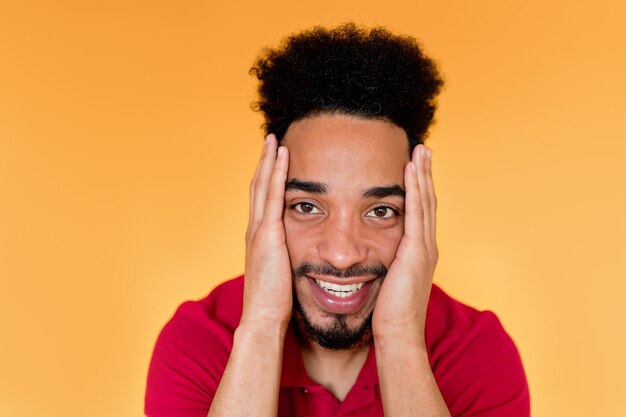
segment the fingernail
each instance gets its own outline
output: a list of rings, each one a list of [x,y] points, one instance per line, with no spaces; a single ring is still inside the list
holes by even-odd
[[[426,148],[426,155],[428,159],[431,159],[432,157],[432,150],[428,148]]]
[[[280,146],[278,149],[278,156],[283,156],[285,154],[285,150],[284,146]]]
[[[415,173],[416,171],[417,173],[416,164],[413,162],[409,162],[410,167],[411,171]]]

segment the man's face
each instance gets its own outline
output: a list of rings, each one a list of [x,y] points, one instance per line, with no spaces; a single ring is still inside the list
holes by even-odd
[[[297,121],[291,124],[281,143],[291,151],[285,201],[284,222],[288,249],[293,270],[295,316],[301,332],[324,347],[338,349],[354,348],[367,341],[371,333],[371,317],[384,275],[394,259],[404,228],[403,172],[405,164],[409,161],[408,140],[405,131],[390,122],[340,115],[322,115]]]

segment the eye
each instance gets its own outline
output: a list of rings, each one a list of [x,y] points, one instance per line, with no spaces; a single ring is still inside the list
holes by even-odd
[[[307,214],[318,214],[322,213],[322,211],[312,204],[307,202],[301,202],[295,204],[291,206],[291,208],[300,213]]]
[[[366,217],[373,217],[383,219],[387,219],[397,215],[399,213],[398,212],[390,207],[386,206],[379,206],[369,211],[366,215]]]

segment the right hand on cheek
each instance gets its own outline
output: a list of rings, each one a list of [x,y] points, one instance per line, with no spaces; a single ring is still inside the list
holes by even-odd
[[[275,135],[269,134],[265,141],[261,158],[250,187],[250,207],[249,222],[246,234],[246,258],[243,311],[240,324],[251,324],[258,326],[277,324],[286,327],[290,321],[292,306],[292,276],[283,220],[284,198],[289,159],[287,147],[279,147]]]

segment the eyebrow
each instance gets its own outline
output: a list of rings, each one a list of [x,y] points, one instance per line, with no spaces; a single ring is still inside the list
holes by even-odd
[[[286,182],[285,187],[285,191],[293,191],[297,190],[309,193],[322,194],[327,194],[327,188],[326,184],[318,182],[310,181],[305,181],[294,178]]]
[[[326,184],[320,182],[300,180],[301,179],[294,178],[286,182],[285,187],[285,192],[290,191],[299,191],[317,194],[327,194],[328,188]],[[365,198],[383,198],[393,196],[399,197],[405,199],[405,191],[401,186],[397,184],[385,186],[378,186],[367,189],[361,194]]]
[[[392,196],[396,196],[405,199],[405,191],[400,185],[394,184],[395,185],[383,186],[379,186],[370,188],[363,192],[362,196],[365,198],[383,198]]]

